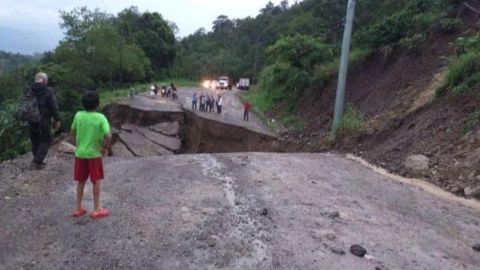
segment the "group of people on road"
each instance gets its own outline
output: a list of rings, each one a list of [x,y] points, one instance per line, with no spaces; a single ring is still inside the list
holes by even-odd
[[[173,82],[172,82],[168,88],[164,84],[160,89],[158,85],[156,84],[152,84],[151,89],[150,95],[155,96],[157,96],[159,93],[160,92],[161,97],[171,98],[174,100],[178,100],[177,89]]]
[[[216,100],[213,94],[209,95],[202,92],[199,96],[197,92],[194,92],[193,96],[192,97],[192,110],[196,110],[198,109],[202,112],[215,112],[215,109],[219,115],[220,114],[222,113],[222,109],[224,102],[222,95],[218,94]]]

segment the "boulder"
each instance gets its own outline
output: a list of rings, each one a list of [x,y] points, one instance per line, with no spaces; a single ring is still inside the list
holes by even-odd
[[[179,123],[176,121],[172,122],[166,122],[160,123],[156,125],[150,127],[150,129],[156,132],[161,133],[168,136],[174,136],[178,134],[179,130]]]
[[[478,147],[478,148],[472,151],[466,156],[464,164],[464,167],[473,167],[478,168],[478,167],[480,164],[480,147]]]
[[[118,143],[113,144],[111,148],[111,154],[116,157],[134,157],[133,153],[121,142],[116,142]]]
[[[352,245],[350,249],[350,252],[354,255],[360,257],[364,257],[367,252],[367,250],[363,247],[359,245]]]
[[[425,173],[429,168],[429,158],[423,155],[411,155],[409,156],[408,156],[405,162],[405,167],[407,171],[413,174],[418,174]]]
[[[466,197],[479,197],[480,195],[480,186],[475,187],[471,186],[464,188],[464,193]]]
[[[167,136],[156,132],[146,128],[140,128],[139,127],[138,132],[142,134],[148,139],[155,143],[160,145],[172,151],[176,151],[180,150],[181,146],[181,141],[177,138]]]
[[[67,142],[64,142],[64,141],[60,143],[57,149],[60,152],[70,154],[74,154],[76,150],[76,147],[73,145]]]
[[[123,124],[121,127],[122,130],[132,132],[132,131],[136,131],[140,128],[136,125],[130,124]]]
[[[110,129],[113,136],[118,136],[118,135],[120,132],[121,131],[114,127],[110,127],[112,128]]]
[[[127,147],[127,148],[131,150],[135,156],[144,157],[149,156],[168,155],[172,155],[173,153],[167,149],[151,141],[139,132],[134,131],[132,132],[123,132],[119,134],[119,138]]]

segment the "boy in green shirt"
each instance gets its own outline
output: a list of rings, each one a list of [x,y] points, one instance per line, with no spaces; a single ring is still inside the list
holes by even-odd
[[[112,136],[110,131],[110,127],[108,121],[104,115],[95,111],[99,105],[99,94],[95,91],[88,91],[82,96],[82,101],[85,111],[77,111],[71,127],[71,132],[76,142],[75,162],[74,171],[74,179],[78,182],[76,196],[76,208],[73,214],[74,217],[79,217],[84,215],[87,211],[82,205],[83,194],[86,182],[89,177],[93,185],[94,209],[90,216],[94,219],[108,216],[108,210],[100,207],[100,198],[101,182],[104,178],[103,163],[102,156],[107,156]]]

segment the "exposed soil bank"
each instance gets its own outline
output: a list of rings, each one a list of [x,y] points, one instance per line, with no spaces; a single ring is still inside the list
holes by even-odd
[[[185,117],[186,121],[181,130],[181,136],[184,140],[184,151],[187,153],[211,153],[246,152],[276,152],[280,151],[280,143],[277,138],[270,135],[258,132],[236,125],[232,125],[201,117],[190,111],[185,111]]]
[[[454,48],[451,44],[461,33],[447,35],[441,34],[432,34],[427,42],[415,52],[408,52],[397,50],[387,57],[379,53],[371,55],[361,64],[351,69],[349,73],[345,101],[365,116],[365,129],[354,136],[332,142],[328,140],[335,99],[336,80],[334,80],[323,89],[315,89],[305,94],[298,107],[297,116],[305,120],[307,126],[304,130],[286,133],[282,138],[295,142],[294,150],[310,151],[335,150],[347,153],[353,153],[376,165],[398,174],[410,177],[421,177],[436,185],[459,195],[464,195],[467,188],[480,188],[480,125],[476,125],[468,134],[466,129],[469,118],[476,110],[480,109],[480,92],[478,87],[460,95],[455,96],[450,93],[440,97],[435,97],[435,93],[448,71],[448,58],[455,54]],[[409,155],[423,155],[429,158],[429,170],[421,174],[414,174],[406,168],[405,161]]]

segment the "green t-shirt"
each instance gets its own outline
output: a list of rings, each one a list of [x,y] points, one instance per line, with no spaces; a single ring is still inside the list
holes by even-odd
[[[101,157],[103,153],[101,153],[103,141],[105,136],[110,133],[110,126],[108,121],[103,114],[96,112],[78,111],[75,116],[72,124],[71,129],[76,132],[76,149],[75,156],[84,159],[89,159]]]

